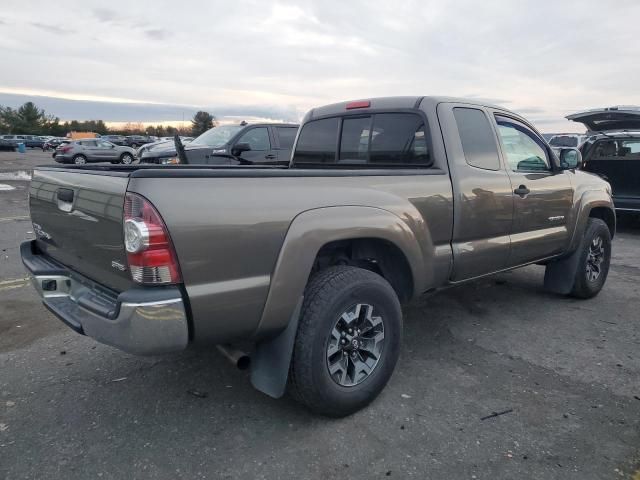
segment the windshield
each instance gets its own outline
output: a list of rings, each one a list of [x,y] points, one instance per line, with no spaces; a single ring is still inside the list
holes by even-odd
[[[554,136],[549,142],[550,145],[556,147],[578,147],[578,141],[577,137],[569,136],[563,135],[565,136]]]
[[[190,143],[190,145],[205,145],[214,148],[222,147],[238,132],[244,127],[237,125],[226,125],[224,126],[215,127],[205,132]]]

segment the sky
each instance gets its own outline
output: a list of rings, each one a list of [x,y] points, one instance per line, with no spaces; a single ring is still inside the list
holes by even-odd
[[[640,17],[640,0],[562,1],[490,0],[390,1],[330,0],[266,1],[177,1],[3,0],[0,4],[0,104],[14,106],[28,98],[63,120],[102,119],[113,122],[177,122],[203,108],[223,120],[251,118],[296,121],[310,108],[343,100],[393,95],[442,95],[485,99],[522,114],[544,132],[585,131],[581,125],[566,121],[563,116],[585,109],[616,105],[640,105],[639,38],[634,22]]]

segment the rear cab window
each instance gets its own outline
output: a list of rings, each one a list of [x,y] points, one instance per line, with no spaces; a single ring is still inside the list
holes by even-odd
[[[302,126],[292,164],[304,164],[308,166],[332,164],[337,167],[395,168],[428,168],[433,166],[433,161],[429,146],[426,122],[420,113],[406,112],[382,112],[362,115],[346,115],[309,121]]]

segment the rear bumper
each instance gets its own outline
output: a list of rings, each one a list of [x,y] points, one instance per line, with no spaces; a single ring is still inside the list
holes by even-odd
[[[61,163],[71,163],[72,159],[70,156],[64,154],[56,153],[53,158],[54,158],[56,162]]]
[[[37,252],[34,240],[21,244],[21,255],[23,263],[29,272],[34,286],[42,298],[45,306],[66,324],[77,332],[91,337],[100,342],[113,346],[130,353],[141,355],[153,355],[183,350],[189,342],[189,329],[185,305],[180,290],[175,287],[145,288],[136,288],[117,294],[67,269],[50,258]]]

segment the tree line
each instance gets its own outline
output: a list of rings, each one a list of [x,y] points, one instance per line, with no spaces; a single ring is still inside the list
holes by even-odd
[[[93,132],[102,135],[110,134],[137,135],[173,136],[175,134],[197,136],[218,124],[216,118],[208,112],[199,111],[194,115],[190,127],[186,126],[176,127],[159,125],[155,126],[151,125],[145,127],[142,123],[127,123],[120,128],[108,127],[103,120],[69,121],[61,122],[58,117],[48,114],[31,102],[27,102],[16,109],[0,106],[0,133],[15,134],[49,135],[59,137],[65,137],[70,131],[85,132]]]

